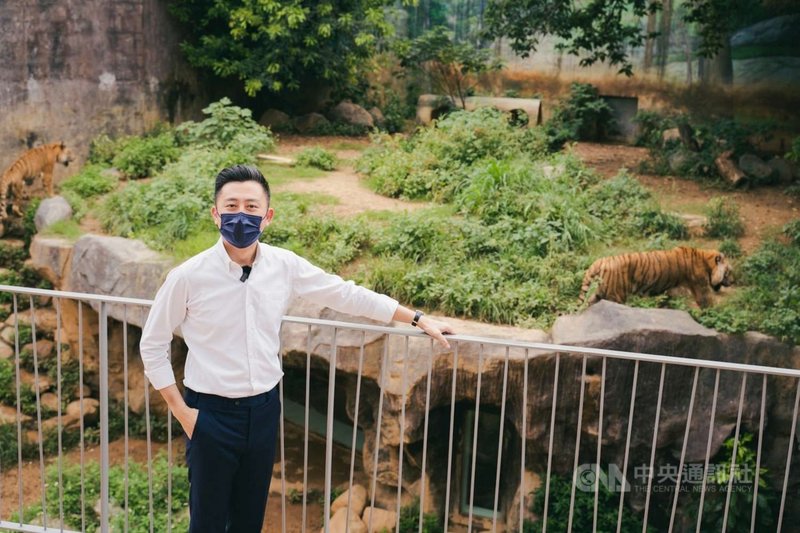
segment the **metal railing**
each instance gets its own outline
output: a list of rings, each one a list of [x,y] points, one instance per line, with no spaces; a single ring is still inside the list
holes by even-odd
[[[796,508],[797,475],[791,477],[800,399],[800,370],[719,361],[459,335],[451,336],[452,350],[442,351],[417,330],[286,316],[283,328],[289,339],[280,352],[285,372],[306,384],[301,394],[281,384],[280,395],[284,407],[279,440],[280,515],[267,511],[271,529],[286,531],[290,507],[301,531],[330,526],[333,489],[354,486],[357,477],[367,483],[367,502],[354,509],[352,490],[344,505],[346,531],[367,506],[393,512],[394,530],[424,530],[426,521],[434,520],[446,531],[481,529],[523,531],[524,520],[537,520],[536,529],[559,528],[556,504],[555,478],[560,477],[570,485],[566,530],[580,530],[587,521],[597,531],[602,495],[614,494],[617,532],[632,517],[642,526],[679,531],[704,528],[705,506],[712,485],[725,494],[721,530],[727,530],[732,495],[742,482],[738,464],[746,430],[756,439],[755,463],[748,463],[751,495],[750,532],[755,530],[765,511],[759,508],[759,490],[774,492],[775,531],[786,527],[787,508]],[[128,365],[139,356],[132,343],[152,301],[7,286],[0,288],[11,304],[3,338],[13,346],[13,394],[0,393],[17,401],[13,422],[0,417],[0,428],[12,428],[0,445],[16,442],[16,463],[0,460],[0,529],[29,532],[86,530],[94,519],[100,531],[169,530],[186,516],[173,511],[174,469],[178,466],[171,414],[157,410],[142,369]],[[131,443],[135,438],[130,416],[143,416],[148,480],[146,525],[133,526],[130,502]],[[77,428],[64,428],[65,402],[63,357],[77,367]],[[167,450],[166,517],[157,517],[154,482],[154,447]],[[55,383],[43,382],[39,342],[49,326],[56,358],[47,365]],[[112,467],[122,467],[122,497],[112,509],[110,475]],[[324,480],[310,480],[315,448],[321,448],[324,439]],[[99,449],[99,479],[90,481],[86,457],[95,441]],[[78,459],[80,486],[64,485],[67,459]],[[592,517],[579,516],[576,502],[585,493],[592,497]],[[142,384],[143,405],[131,409],[132,382]],[[166,442],[154,442],[154,423],[166,420]],[[97,425],[86,417],[90,396],[99,401]],[[767,411],[790,397],[793,403],[772,421]],[[44,389],[55,387],[56,403],[47,410],[43,403]],[[64,501],[79,501],[80,516],[65,516]],[[733,444],[728,460],[713,464],[723,449],[724,439]],[[111,439],[122,442],[122,457],[110,460]],[[324,406],[324,428],[314,424],[315,406]],[[301,455],[302,467],[287,473],[287,459]],[[122,427],[111,428],[110,413],[121,409]],[[302,415],[289,419],[289,403],[300,404]],[[699,484],[699,504],[683,490]],[[403,523],[416,499],[415,524]],[[770,485],[760,478],[768,455]],[[352,427],[344,438],[335,437],[343,423]],[[75,448],[70,452],[63,439],[70,434]],[[286,489],[292,475],[300,489]],[[376,531],[372,511],[365,525]],[[531,493],[544,503],[533,509]],[[633,498],[642,513],[628,510]],[[679,457],[677,466],[671,464],[670,451]],[[688,404],[683,389],[691,381]],[[55,451],[46,439],[56,439]]]

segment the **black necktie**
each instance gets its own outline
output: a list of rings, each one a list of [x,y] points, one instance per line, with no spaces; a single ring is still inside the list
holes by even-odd
[[[242,269],[243,271],[241,276],[240,279],[241,282],[245,282],[248,278],[251,272],[252,268],[251,266],[243,266]]]

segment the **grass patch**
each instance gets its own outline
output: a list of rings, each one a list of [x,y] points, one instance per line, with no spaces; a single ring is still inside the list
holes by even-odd
[[[76,220],[72,219],[68,220],[64,220],[58,221],[48,226],[41,231],[43,235],[64,237],[71,240],[76,240],[82,236],[83,232]]]
[[[369,145],[363,143],[359,143],[351,141],[338,141],[338,142],[331,144],[329,148],[333,150],[348,151],[363,151],[367,149]]]
[[[291,166],[265,162],[259,162],[258,166],[264,175],[271,187],[276,186],[284,185],[294,180],[303,179],[301,180],[316,179],[325,176],[327,172],[318,168],[299,166]]]

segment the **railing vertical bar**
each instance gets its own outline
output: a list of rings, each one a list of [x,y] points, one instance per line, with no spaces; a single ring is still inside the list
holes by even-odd
[[[455,409],[457,385],[458,355],[459,355],[459,343],[454,340],[454,358],[452,368],[451,393],[450,413],[448,445],[448,452],[445,497],[445,505],[443,530],[446,531],[449,524],[450,496],[450,490],[452,471],[453,449]]]
[[[504,366],[503,373],[503,381],[501,397],[502,399],[501,405],[500,422],[498,442],[498,452],[496,468],[496,475],[494,499],[493,509],[492,530],[493,533],[496,531],[498,507],[499,505],[499,493],[502,458],[503,443],[506,400],[508,376],[509,356],[510,348],[506,345],[505,352]]]
[[[421,472],[420,495],[419,529],[419,533],[423,533],[425,501],[425,487],[427,459],[428,428],[431,388],[433,357],[433,338],[430,341],[430,355],[428,359],[426,395],[423,436],[423,451]]]
[[[146,445],[148,469],[148,483],[149,529],[150,533],[154,533],[154,505],[153,488],[152,465],[152,449],[151,430],[150,411],[149,382],[145,374],[143,381],[144,390],[145,412]],[[144,324],[145,322],[144,312],[142,312],[142,319],[141,323]]]
[[[602,447],[603,427],[604,403],[605,385],[607,358],[602,357],[601,380],[601,384],[598,419],[597,448],[595,466],[596,470],[595,477],[593,512],[593,531],[597,531],[598,504],[599,502],[599,491],[601,475],[600,471]]]
[[[799,378],[796,393],[788,448],[781,500],[777,526],[777,533],[781,532],[785,507],[788,483],[791,466],[792,452],[795,445],[795,439],[798,416],[798,407],[800,404],[800,380]]]
[[[526,418],[527,410],[528,382],[529,349],[525,348],[525,352],[523,370],[523,386],[521,431],[521,456],[520,479],[520,484],[519,533],[523,533],[524,519],[525,487],[525,470],[527,431],[527,422]]]
[[[17,294],[13,292],[14,330],[15,328],[15,362],[16,384],[16,411],[17,433],[17,449],[18,461],[17,465],[18,497],[18,509],[19,523],[22,524],[23,520],[23,503],[22,448],[21,403],[21,368],[19,338],[19,322]]]
[[[129,393],[128,388],[129,384],[128,373],[128,321],[127,316],[128,306],[124,304],[123,309],[123,408],[124,434],[123,482],[124,492],[124,516],[123,531],[126,533],[129,529],[129,437]]]
[[[577,421],[576,437],[576,441],[573,468],[572,484],[571,489],[569,515],[567,531],[571,533],[573,524],[575,495],[577,484],[577,476],[580,448],[582,420],[585,392],[585,381],[586,377],[587,355],[582,355],[582,366],[581,375],[579,383],[580,388],[579,397],[579,405]]]
[[[740,389],[739,402],[734,439],[734,445],[732,453],[726,497],[723,518],[722,533],[726,532],[728,514],[733,486],[734,475],[736,471],[736,462],[741,424],[742,414],[744,402],[744,398],[748,374],[743,372]]]
[[[281,410],[279,417],[280,468],[281,468],[281,529],[282,533],[286,533],[287,528],[286,521],[287,512],[286,511],[286,476],[285,443],[284,399],[284,395],[283,380],[280,380],[278,384],[279,399]],[[281,339],[283,338],[282,332],[284,323],[281,323],[279,334],[279,362],[282,372],[284,367],[282,343]]]
[[[366,331],[362,331],[362,337],[359,350],[359,357],[357,379],[355,400],[353,429],[351,443],[351,452],[348,491],[348,499],[345,525],[345,532],[349,533],[351,505],[352,501],[354,475],[358,425],[358,420],[360,403],[361,381],[363,369],[364,351],[366,339]]]
[[[699,377],[699,367],[695,367],[692,389],[688,409],[687,418],[682,448],[679,462],[675,492],[673,499],[670,521],[668,530],[671,532],[674,527],[678,498],[680,493],[682,474],[685,462],[685,457],[688,443],[688,439],[690,432],[697,386]]]
[[[373,450],[373,465],[370,490],[370,505],[374,510],[377,473],[377,468],[379,456],[383,403],[384,397],[385,375],[386,368],[388,364],[388,354],[389,336],[384,339],[382,358],[379,381],[379,394],[378,413],[376,427],[376,435]],[[372,518],[374,513],[371,513],[367,524],[368,533],[372,533]]]
[[[167,502],[166,531],[172,531],[172,515],[171,511],[172,507],[172,489],[173,467],[172,427],[172,412],[167,408],[167,459],[168,463],[167,486]]]
[[[715,419],[719,385],[720,377],[720,371],[718,368],[715,374],[714,392],[712,402],[712,407],[709,420],[709,427],[705,460],[698,512],[696,527],[696,533],[700,533],[701,528],[706,487],[708,478],[708,473],[710,458],[711,447],[713,435],[714,419]]]
[[[628,418],[626,441],[623,462],[622,482],[623,486],[620,492],[620,500],[618,508],[617,524],[616,533],[620,533],[622,524],[622,514],[624,506],[625,491],[630,488],[627,481],[627,470],[629,455],[633,423],[633,419],[635,411],[635,405],[639,366],[639,361],[636,360],[634,366],[634,372],[631,390],[630,403]]]
[[[402,384],[400,427],[400,431],[398,461],[397,493],[396,510],[396,531],[400,531],[400,522],[402,494],[403,474],[404,445],[405,433],[405,411],[407,378],[407,366],[409,355],[409,337],[405,335],[403,362],[401,366]]]
[[[475,411],[474,416],[471,455],[469,503],[468,520],[468,533],[471,533],[473,524],[472,524],[474,500],[474,491],[476,471],[477,445],[478,441],[477,442],[479,424],[480,402],[482,379],[483,354],[484,346],[482,343],[479,349],[477,371],[478,375],[477,380],[476,390]]]
[[[548,454],[545,485],[545,494],[542,532],[546,533],[547,525],[549,498],[550,477],[552,466],[553,447],[558,388],[559,371],[560,361],[560,353],[556,353],[555,360],[554,376],[549,434]]]
[[[303,459],[303,483],[302,506],[301,531],[305,533],[307,523],[308,467],[309,426],[310,394],[311,351],[311,324],[307,326],[306,340],[307,338],[306,357],[306,378],[304,415],[304,436]]]
[[[86,531],[86,524],[85,509],[86,505],[85,492],[85,429],[83,407],[84,402],[83,391],[83,363],[84,353],[83,338],[84,334],[83,325],[83,304],[79,299],[78,304],[78,326],[79,362],[79,411],[80,421],[79,425],[80,439],[80,454],[81,514],[81,531]]]
[[[99,343],[100,421],[100,502],[100,528],[102,533],[108,533],[109,529],[109,437],[108,416],[109,390],[108,343],[108,304],[100,301],[99,324]]]
[[[660,421],[660,416],[663,394],[663,390],[666,368],[666,364],[662,362],[655,415],[652,443],[651,448],[651,455],[648,472],[647,486],[643,522],[643,533],[647,533],[647,525],[649,513],[649,505],[651,496],[653,479],[654,478],[655,458],[657,447],[657,443]]]
[[[757,447],[754,486],[754,491],[751,515],[751,533],[755,531],[755,527],[757,511],[758,491],[759,486],[760,470],[762,446],[764,439],[764,426],[766,401],[767,375],[763,373],[762,378],[762,389],[760,415],[758,443]]]
[[[63,489],[63,442],[62,433],[63,429],[62,424],[62,370],[61,329],[61,302],[60,298],[54,298],[54,302],[56,310],[56,337],[57,389],[57,420],[58,452],[57,456],[59,507],[59,521],[63,529],[64,519],[64,511],[63,502],[64,498]]]
[[[31,338],[34,373],[34,390],[36,402],[37,433],[39,457],[39,466],[42,512],[42,524],[45,529],[47,528],[46,476],[45,474],[44,459],[41,404],[41,393],[39,379],[39,372],[37,342],[34,298],[30,294],[29,299]]]
[[[337,351],[337,340],[338,328],[334,327],[332,335],[331,350],[329,361],[329,368],[328,397],[326,427],[325,481],[324,482],[324,529],[325,533],[329,533],[330,529],[331,486],[333,435],[334,402],[335,398],[335,378]]]

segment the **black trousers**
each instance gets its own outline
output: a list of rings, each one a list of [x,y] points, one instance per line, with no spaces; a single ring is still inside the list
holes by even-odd
[[[270,391],[251,397],[235,399],[195,392],[187,388],[184,398],[188,406],[199,409],[199,414],[192,438],[186,443],[186,457],[190,486],[190,533],[259,533],[262,528],[273,467],[281,408],[277,386]]]

